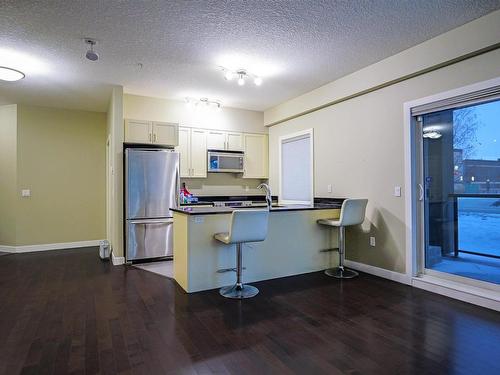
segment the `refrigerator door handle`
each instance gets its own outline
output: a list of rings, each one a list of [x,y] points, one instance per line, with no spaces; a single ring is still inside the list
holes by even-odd
[[[133,224],[141,224],[145,225],[150,224],[173,224],[173,219],[169,219],[144,219],[132,220],[128,220],[128,223]]]
[[[175,197],[176,207],[174,208],[179,208],[180,206],[180,168],[177,168],[176,171],[176,190],[175,188],[176,199]]]

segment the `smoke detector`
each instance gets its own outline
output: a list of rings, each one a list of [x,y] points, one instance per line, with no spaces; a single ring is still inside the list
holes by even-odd
[[[98,60],[100,58],[99,57],[98,53],[93,50],[93,47],[97,44],[97,40],[89,38],[86,38],[85,40],[84,38],[84,42],[89,45],[89,49],[87,51],[85,56],[88,60],[93,61],[93,62]]]

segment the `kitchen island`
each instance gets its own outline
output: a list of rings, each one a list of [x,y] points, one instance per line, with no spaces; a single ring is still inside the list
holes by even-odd
[[[334,203],[316,203],[312,206],[284,206],[274,207],[270,209],[268,234],[265,241],[261,242],[243,244],[243,282],[248,283],[317,271],[336,266],[338,258],[338,252],[325,252],[321,250],[337,246],[337,232],[316,224],[318,219],[339,217],[341,201]],[[225,245],[213,238],[213,234],[228,231],[233,207],[183,207],[174,210],[174,279],[188,293],[212,289],[234,284],[236,279],[235,272],[220,272],[236,267],[236,256],[235,245]]]

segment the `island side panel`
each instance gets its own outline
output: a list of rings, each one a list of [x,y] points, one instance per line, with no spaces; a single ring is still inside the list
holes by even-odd
[[[329,210],[317,210],[278,212],[271,212],[269,219],[269,229],[267,238],[264,242],[243,244],[243,264],[246,269],[243,273],[243,281],[247,283],[317,271],[336,266],[338,262],[338,252],[321,252],[321,250],[337,246],[337,230],[318,225],[316,221],[323,218],[338,218],[340,210],[336,209]],[[217,270],[236,267],[235,245],[225,245],[213,239],[214,233],[227,232],[229,227],[230,214],[211,215],[189,216],[187,220],[188,232],[188,271],[188,282],[186,287],[178,281],[186,291],[191,292],[211,289],[233,284],[236,278],[235,272],[217,273]]]
[[[174,212],[173,217],[174,221],[173,228],[174,232],[173,236],[173,268],[174,278],[177,282],[184,290],[188,291],[188,248],[189,244],[188,227],[188,221],[189,217],[187,215]]]

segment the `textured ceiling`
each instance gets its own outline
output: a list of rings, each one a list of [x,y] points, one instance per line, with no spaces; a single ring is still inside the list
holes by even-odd
[[[214,1],[60,0],[46,1],[2,0],[0,4],[0,65],[9,65],[26,72],[26,79],[16,83],[0,83],[0,103],[16,102],[94,110],[106,110],[111,84],[123,85],[126,93],[177,99],[189,96],[221,99],[225,105],[256,110],[266,109],[461,25],[499,8],[500,0],[432,0],[408,1],[404,0],[298,1]],[[265,83],[260,87],[248,84],[241,88],[234,82],[225,82],[216,67],[221,64],[235,68],[243,67],[262,75]],[[86,36],[100,40],[96,50],[101,56],[99,62],[93,63],[84,59],[86,48],[82,40]]]

